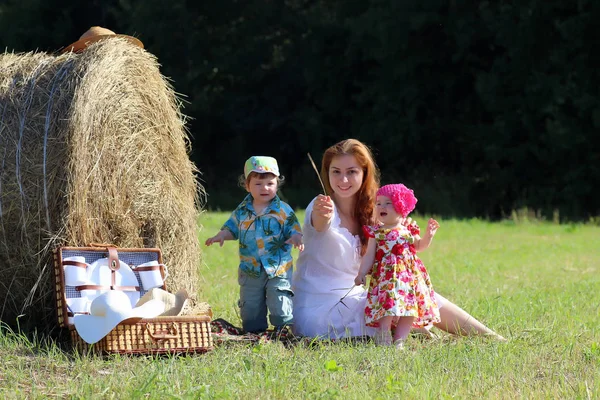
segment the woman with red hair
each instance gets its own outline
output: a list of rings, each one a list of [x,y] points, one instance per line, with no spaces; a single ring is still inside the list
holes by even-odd
[[[305,336],[329,338],[340,338],[375,334],[375,329],[365,325],[364,316],[366,293],[362,287],[353,285],[367,246],[367,238],[362,230],[364,225],[375,225],[374,208],[376,193],[379,187],[379,172],[369,148],[357,139],[346,139],[328,148],[322,158],[321,175],[327,194],[318,196],[307,206],[303,230],[305,249],[300,254],[292,281],[294,290],[294,333]],[[464,335],[484,334],[505,340],[453,303],[435,293],[441,320],[433,325],[451,334]]]

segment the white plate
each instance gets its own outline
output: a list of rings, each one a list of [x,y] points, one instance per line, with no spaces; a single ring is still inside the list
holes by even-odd
[[[109,258],[101,258],[92,263],[88,269],[88,284],[106,286],[110,286],[112,283],[111,271],[109,267]],[[115,273],[115,286],[139,286],[139,283],[132,269],[124,262],[119,259],[120,267]],[[103,293],[107,290],[82,290],[80,295],[87,297],[90,301],[102,293]],[[127,296],[128,296],[133,308],[140,298],[140,291],[126,291]]]

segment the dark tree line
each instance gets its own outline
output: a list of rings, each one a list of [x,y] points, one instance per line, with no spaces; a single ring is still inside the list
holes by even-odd
[[[373,147],[385,183],[402,181],[415,189],[419,202],[417,210],[451,216],[499,217],[524,206],[550,217],[556,209],[566,219],[579,220],[600,215],[600,56],[596,48],[599,38],[600,3],[592,1],[535,0],[487,2],[416,0],[270,0],[170,1],[94,0],[75,3],[63,0],[7,0],[0,4],[0,43],[10,51],[56,50],[78,38],[91,24],[140,37],[149,51],[156,55],[177,91],[185,95],[185,109],[193,139],[193,158],[202,172],[211,208],[230,209],[244,196],[235,183],[247,156],[260,153],[276,156],[287,179],[282,195],[294,206],[302,208],[321,189],[305,154],[309,151],[318,162],[323,149],[343,138],[356,137]]]

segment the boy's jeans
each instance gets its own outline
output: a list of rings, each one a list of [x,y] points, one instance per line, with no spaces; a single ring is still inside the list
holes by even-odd
[[[253,277],[248,275],[240,269],[238,271],[238,282],[240,286],[240,298],[238,303],[244,331],[249,332],[260,332],[264,331],[268,328],[267,319],[267,309],[269,312],[269,319],[271,324],[275,327],[279,327],[293,324],[293,308],[291,284],[292,268],[279,276],[269,279],[262,268],[259,277]]]

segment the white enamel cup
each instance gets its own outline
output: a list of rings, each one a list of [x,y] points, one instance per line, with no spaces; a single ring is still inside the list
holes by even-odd
[[[91,303],[88,298],[84,297],[79,297],[77,298],[67,298],[66,301],[69,310],[74,314],[89,313]]]
[[[71,256],[63,259],[65,286],[76,286],[85,284],[88,282],[88,278],[87,269],[89,265],[85,262],[85,257],[81,256]]]
[[[139,265],[134,268],[139,274],[144,291],[147,290],[158,287],[162,287],[164,285],[164,281],[168,276],[168,272],[166,266],[163,264],[159,264],[158,261],[151,261]],[[164,269],[164,275],[165,273],[164,280],[161,273],[161,268]]]

